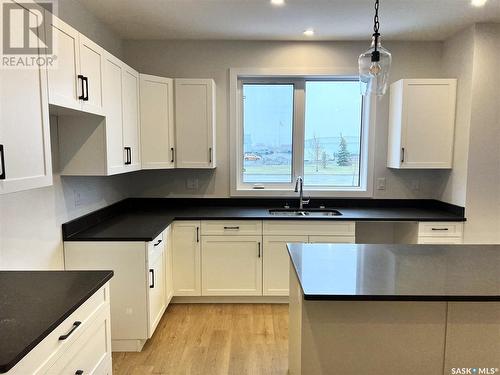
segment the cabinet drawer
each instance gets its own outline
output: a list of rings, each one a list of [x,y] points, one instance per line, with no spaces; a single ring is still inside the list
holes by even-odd
[[[247,220],[227,221],[217,221],[201,221],[201,234],[204,235],[262,235],[262,221]]]
[[[462,237],[434,237],[428,236],[430,237],[426,237],[420,236],[422,237],[418,237],[418,244],[462,244],[463,242]]]
[[[157,236],[154,240],[147,243],[148,249],[148,266],[152,266],[151,265],[163,251],[164,247],[164,243],[163,232],[161,234]]]
[[[355,236],[355,222],[344,221],[332,222],[328,222],[313,220],[302,220],[298,221],[284,220],[263,221],[263,231],[264,235],[317,235],[340,236]]]
[[[463,232],[463,223],[457,222],[420,222],[419,225],[418,236],[429,237],[461,237]]]
[[[9,371],[9,374],[40,374],[45,373],[78,338],[87,328],[100,309],[105,307],[109,308],[109,284],[106,284],[92,296],[63,322],[56,328],[40,343],[21,360],[14,368]],[[73,332],[65,340],[59,340],[60,336],[66,335],[74,328]],[[81,322],[75,329],[75,322]]]
[[[76,374],[82,371],[82,374],[107,374],[111,360],[110,335],[110,320],[109,305],[100,307],[98,314],[94,317],[85,330],[68,348],[49,370],[46,374]]]

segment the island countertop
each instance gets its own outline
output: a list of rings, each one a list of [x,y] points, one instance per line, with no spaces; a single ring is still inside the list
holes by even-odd
[[[304,295],[304,300],[365,301],[500,301],[500,245],[381,245],[327,244],[295,244],[288,244],[290,257]]]
[[[101,287],[113,277],[113,271],[0,271],[0,373],[5,373],[15,365]]]

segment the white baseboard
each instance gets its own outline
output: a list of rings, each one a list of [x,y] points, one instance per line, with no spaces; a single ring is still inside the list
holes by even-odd
[[[240,297],[228,296],[178,296],[172,299],[171,303],[215,303],[227,303],[225,304],[235,303],[242,304],[240,303],[259,304],[288,304],[289,300],[289,296],[242,296]]]

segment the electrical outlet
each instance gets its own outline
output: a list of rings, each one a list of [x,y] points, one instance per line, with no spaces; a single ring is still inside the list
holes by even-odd
[[[187,178],[186,183],[186,188],[189,190],[197,190],[199,185],[199,181],[198,178]]]
[[[377,190],[386,190],[386,178],[384,177],[380,177],[382,178],[377,178],[377,184],[376,182],[377,188]]]

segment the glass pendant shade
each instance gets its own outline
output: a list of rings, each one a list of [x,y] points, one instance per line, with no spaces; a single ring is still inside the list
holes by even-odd
[[[379,37],[377,42],[374,35],[370,48],[367,51],[360,55],[358,60],[359,66],[360,82],[362,95],[374,95],[381,96],[385,94],[387,90],[389,75],[392,59],[391,53],[382,46]],[[377,44],[377,48],[375,52],[375,43]]]

